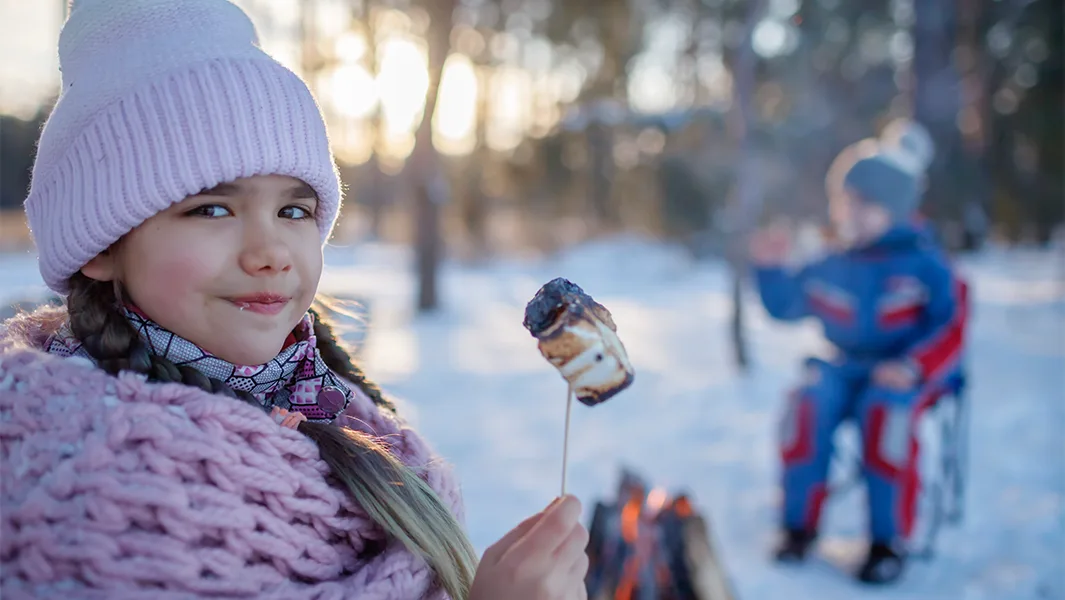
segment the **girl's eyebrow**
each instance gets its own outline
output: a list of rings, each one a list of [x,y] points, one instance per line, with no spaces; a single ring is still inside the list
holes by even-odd
[[[301,199],[310,199],[312,198],[317,199],[317,194],[313,188],[308,184],[304,182],[300,182],[288,190],[287,194],[289,198],[294,200]]]
[[[221,196],[227,197],[239,195],[240,187],[232,183],[222,183],[209,189],[205,189],[195,194],[198,196]]]

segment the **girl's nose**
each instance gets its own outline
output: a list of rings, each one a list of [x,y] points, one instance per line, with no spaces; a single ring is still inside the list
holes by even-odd
[[[292,254],[287,245],[276,236],[264,231],[250,232],[245,236],[245,243],[240,255],[240,266],[250,275],[264,275],[284,272],[292,269]]]

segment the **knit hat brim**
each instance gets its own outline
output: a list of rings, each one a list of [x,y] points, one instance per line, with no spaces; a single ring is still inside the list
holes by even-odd
[[[323,244],[328,239],[337,215],[341,194],[325,127],[313,97],[299,77],[263,54],[261,59],[212,59],[164,74],[132,90],[94,116],[66,148],[50,137],[51,118],[43,133],[26,209],[40,257],[39,266],[47,286],[60,293],[67,293],[69,277],[135,227],[182,199],[224,182],[264,174],[287,175],[304,181],[316,191],[319,200],[316,218]],[[70,93],[61,102],[76,102],[76,94]],[[40,155],[52,156],[54,160],[40,161]]]

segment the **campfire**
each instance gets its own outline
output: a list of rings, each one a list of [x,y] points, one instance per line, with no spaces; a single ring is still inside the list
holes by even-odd
[[[671,494],[661,487],[648,490],[644,482],[632,472],[624,471],[616,498],[613,502],[598,502],[593,512],[588,550],[590,565],[587,583],[589,600],[734,600],[728,581],[711,543],[707,522],[694,508],[692,500],[685,494]]]

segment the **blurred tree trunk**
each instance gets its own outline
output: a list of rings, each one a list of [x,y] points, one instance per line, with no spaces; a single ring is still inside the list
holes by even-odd
[[[480,52],[470,58],[476,72],[477,95],[474,122],[474,148],[466,159],[466,192],[462,199],[462,215],[468,239],[475,259],[485,258],[489,253],[488,235],[489,199],[487,192],[486,174],[493,159],[492,152],[487,143],[487,133],[492,85],[495,74],[495,61],[487,47],[488,32],[479,31],[485,38],[486,42]]]
[[[756,225],[760,210],[763,191],[758,170],[753,131],[756,125],[757,113],[754,102],[757,62],[752,43],[753,32],[763,13],[765,0],[748,0],[744,40],[734,63],[733,72],[733,100],[728,123],[731,134],[739,151],[738,175],[731,193],[730,217],[727,224],[727,254],[733,271],[732,290],[733,309],[731,332],[736,365],[743,371],[750,365],[745,333],[743,306],[743,285],[748,267],[746,244],[750,230]]]
[[[595,73],[590,74],[579,96],[578,102],[583,105],[589,117],[585,131],[588,156],[588,202],[597,225],[611,228],[619,225],[620,215],[617,202],[612,193],[612,183],[615,178],[616,167],[613,154],[615,123],[611,115],[621,106],[628,106],[624,101],[627,93],[628,67],[638,50],[641,30],[634,17],[632,3],[628,0],[612,0],[608,2],[570,2],[556,8],[556,12],[569,17],[568,26],[579,20],[593,24],[597,43],[602,47],[602,60]]]
[[[423,4],[430,17],[426,38],[428,50],[429,83],[422,120],[415,134],[415,145],[407,168],[409,182],[413,186],[415,243],[418,289],[417,309],[421,312],[431,311],[438,307],[438,271],[442,250],[440,223],[441,205],[449,200],[449,185],[432,139],[432,125],[445,61],[449,52],[452,17],[458,0],[432,0]]]
[[[928,129],[936,144],[936,155],[929,172],[929,188],[926,203],[928,213],[941,223],[944,219],[956,219],[961,215],[960,207],[973,192],[968,181],[965,157],[961,150],[960,137],[957,125],[961,102],[960,83],[954,57],[958,56],[956,41],[957,18],[955,0],[925,0],[914,3],[914,52],[912,65],[914,86],[914,118]]]
[[[585,132],[588,151],[588,197],[597,226],[611,228],[618,224],[618,217],[615,202],[612,196],[612,184],[616,170],[613,158],[614,137],[612,124],[606,122],[595,116],[587,124]]]
[[[966,115],[958,121],[968,121],[968,127],[962,131],[961,147],[966,159],[967,171],[965,175],[970,189],[969,197],[961,208],[963,233],[962,250],[973,251],[981,246],[988,233],[988,222],[993,186],[989,176],[990,172],[988,145],[988,112],[990,105],[986,82],[989,76],[989,67],[982,51],[982,45],[985,38],[984,25],[987,11],[980,0],[960,0],[962,6],[958,50],[969,57],[968,64],[960,76],[962,109]]]
[[[618,226],[620,221],[620,213],[617,200],[612,193],[612,184],[616,175],[616,167],[613,154],[615,142],[614,135],[615,125],[610,118],[610,113],[618,107],[610,101],[624,97],[627,92],[627,66],[635,51],[632,8],[631,2],[622,0],[608,3],[606,17],[599,24],[599,40],[604,50],[602,63],[587,89],[585,96],[592,100],[593,111],[599,114],[599,119],[593,118],[586,131],[589,149],[590,185],[590,200],[599,224],[610,228]]]

